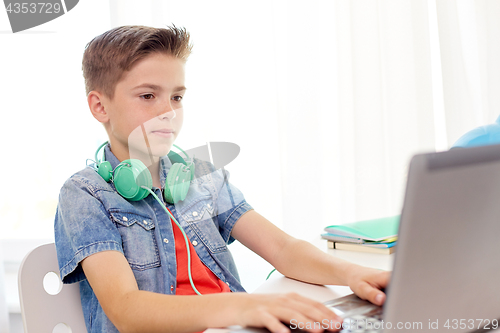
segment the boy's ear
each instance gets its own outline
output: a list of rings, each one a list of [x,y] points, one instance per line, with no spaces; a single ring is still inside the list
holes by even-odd
[[[107,122],[109,118],[104,106],[105,98],[102,94],[96,91],[92,91],[88,94],[87,98],[88,104],[92,114],[98,121],[102,123],[106,123]]]

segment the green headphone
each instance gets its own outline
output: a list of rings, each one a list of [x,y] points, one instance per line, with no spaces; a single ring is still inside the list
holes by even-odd
[[[113,171],[110,162],[106,161],[104,151],[102,162],[97,158],[99,151],[109,142],[104,142],[97,150],[95,154],[96,172],[107,182],[112,181],[118,193],[125,198],[131,201],[138,201],[144,199],[150,192],[157,201],[179,228],[183,236],[186,245],[188,261],[188,276],[192,287],[196,294],[201,295],[195,286],[192,278],[191,269],[191,258],[188,239],[183,229],[180,224],[152,190],[152,178],[149,169],[145,166],[143,162],[137,159],[127,159],[118,164]],[[188,163],[177,153],[170,151],[167,155],[172,164],[167,176],[165,190],[163,191],[165,201],[171,204],[174,204],[185,199],[187,195],[191,180],[194,178],[194,164],[192,161]],[[173,145],[183,153],[189,161],[189,157],[179,146]]]
[[[122,161],[113,171],[110,162],[106,161],[104,151],[102,162],[97,158],[99,151],[109,142],[105,142],[96,150],[95,157],[97,166],[96,171],[106,182],[112,181],[118,193],[129,201],[138,201],[143,199],[148,196],[152,187],[152,178],[149,169],[145,166],[143,162],[137,159],[129,159]],[[194,178],[194,162],[187,163],[180,155],[171,150],[167,155],[172,164],[167,176],[164,192],[164,200],[170,204],[174,204],[185,199],[187,195],[191,180]],[[187,159],[190,157],[178,146],[174,145],[178,149],[183,152]]]

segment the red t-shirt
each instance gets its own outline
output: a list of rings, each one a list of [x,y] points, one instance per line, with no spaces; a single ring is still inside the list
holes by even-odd
[[[191,242],[189,242],[191,261],[191,272],[193,281],[196,288],[201,294],[206,294],[227,292],[231,291],[227,284],[221,280],[207,267],[200,260]],[[188,275],[188,265],[186,243],[182,234],[177,225],[171,220],[174,235],[177,267],[177,284],[176,295],[196,295],[190,283]],[[202,244],[198,244],[198,246],[203,246]]]

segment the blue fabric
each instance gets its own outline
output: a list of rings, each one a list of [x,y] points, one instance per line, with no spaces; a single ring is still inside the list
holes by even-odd
[[[55,220],[55,240],[61,277],[64,283],[80,283],[81,298],[85,321],[89,332],[118,332],[114,326],[105,315],[84,275],[80,262],[88,256],[98,252],[112,250],[122,252],[127,259],[140,289],[165,294],[176,294],[176,264],[174,234],[168,215],[151,195],[140,201],[129,202],[116,192],[112,183],[106,183],[90,165],[75,174],[66,181],[61,190]],[[224,172],[228,180],[229,174],[226,170],[216,170],[212,164],[195,158],[195,177],[191,183],[186,199],[174,205],[166,204],[182,227],[191,242],[196,241],[195,249],[202,262],[220,279],[229,285],[233,292],[245,291],[241,285],[235,263],[227,247],[234,240],[231,236],[231,230],[239,218],[252,207],[246,202],[241,192],[231,184],[224,180]],[[160,179],[163,188],[167,174],[172,164],[168,158],[164,156],[160,161]],[[112,153],[108,145],[105,149],[106,159],[114,168],[120,163]],[[153,188],[154,193],[163,200],[161,189]]]
[[[500,144],[500,115],[494,124],[485,125],[474,129],[466,133],[459,138],[454,144],[452,148],[462,147],[463,148],[489,145]]]

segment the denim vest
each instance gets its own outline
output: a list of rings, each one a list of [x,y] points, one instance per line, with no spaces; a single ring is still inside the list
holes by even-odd
[[[79,264],[84,259],[88,256],[101,251],[113,250],[122,252],[129,263],[137,282],[139,289],[158,293],[176,295],[176,261],[174,236],[169,217],[152,195],[140,201],[128,201],[117,193],[112,183],[105,182],[92,167],[88,166],[68,179],[61,189],[55,220],[55,240],[61,277],[64,283],[72,283],[79,282],[83,312],[88,332],[118,332],[104,313]],[[239,218],[252,207],[246,202],[241,192],[227,181],[229,174],[226,170],[216,170],[211,163],[194,158],[195,168],[195,176],[192,181],[186,199],[175,204],[166,204],[184,230],[200,259],[217,277],[227,284],[233,292],[242,292],[246,290],[241,286],[235,263],[227,246],[235,240],[231,235],[231,230]],[[168,157],[160,159],[160,180],[163,189],[168,171],[172,165]],[[106,158],[114,169],[120,163],[112,153],[108,145],[105,149]],[[153,191],[165,203],[160,189],[154,187]]]

